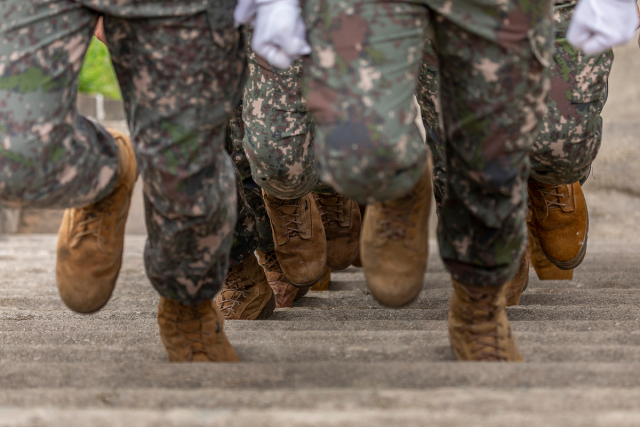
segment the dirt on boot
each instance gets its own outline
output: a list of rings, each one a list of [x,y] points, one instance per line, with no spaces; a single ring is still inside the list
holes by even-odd
[[[277,257],[283,272],[292,285],[300,287],[313,285],[320,279],[325,269],[327,257],[327,246],[321,216],[311,193],[301,198],[292,200],[284,200],[276,198],[268,193],[263,188],[263,193],[266,210],[270,219]]]
[[[194,306],[187,306],[171,300],[161,297],[158,310],[158,321],[161,339],[171,362],[239,362],[240,360],[223,331],[224,318],[215,304],[211,301],[206,301]]]
[[[537,275],[540,280],[572,280],[573,270],[562,270],[549,261],[542,250],[537,234],[536,230],[531,221],[532,213],[530,209],[527,210],[527,227],[531,262]]]
[[[361,224],[361,216],[358,204],[354,201],[334,192],[335,193],[324,194],[314,193],[314,197],[323,222],[327,245],[327,266],[334,270],[342,270],[348,268],[352,263],[358,253]]]
[[[586,253],[588,232],[588,215],[586,202],[579,182],[565,185],[549,185],[529,179],[528,184],[528,194],[532,211],[531,225],[534,229],[542,250],[548,260],[562,270],[569,270],[574,269],[580,265]]]
[[[276,300],[262,267],[258,263],[253,253],[245,259],[242,263],[229,269],[221,292],[216,297],[215,302],[226,320],[263,320],[270,317],[276,307]]]
[[[256,251],[260,264],[264,270],[267,280],[273,291],[275,298],[276,308],[287,308],[292,307],[293,303],[307,294],[309,287],[301,288],[293,286],[282,272],[275,252],[270,252],[264,253],[260,251]]]
[[[409,194],[398,199],[374,205],[368,205],[363,224],[360,251],[360,255],[368,287],[376,300],[387,306],[398,307],[410,304],[418,297],[423,285],[428,255],[428,229],[432,189],[430,162],[420,180]]]
[[[118,180],[112,192],[100,201],[84,207],[65,210],[58,234],[56,269],[57,286],[62,299],[69,308],[80,313],[91,313],[99,310],[108,302],[114,289],[122,262],[124,243],[125,226],[128,215],[133,190],[137,176],[136,160],[129,138],[120,132],[110,130],[119,149],[119,161]]]
[[[473,287],[463,285],[453,279],[454,292],[452,296],[448,318],[448,327],[451,344],[458,360],[465,361],[522,361],[505,309],[508,283],[500,287]]]

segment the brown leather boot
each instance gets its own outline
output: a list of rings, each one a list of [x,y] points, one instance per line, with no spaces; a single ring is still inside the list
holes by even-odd
[[[512,330],[508,321],[505,308],[507,288],[508,284],[498,287],[475,287],[465,286],[453,280],[454,291],[451,301],[448,322],[450,340],[456,357],[462,361],[522,361]]]
[[[531,224],[535,230],[542,250],[548,260],[562,270],[568,270],[573,269],[580,265],[586,254],[588,229],[588,215],[586,202],[579,183],[564,185],[548,185],[529,179],[528,184],[528,191],[532,214]]]
[[[215,302],[227,320],[263,320],[270,317],[276,307],[276,299],[262,268],[258,263],[255,256],[251,254],[240,264],[229,269],[223,288],[216,297]]]
[[[411,303],[417,298],[422,288],[428,255],[428,229],[432,187],[430,164],[421,179],[408,195],[392,201],[367,206],[361,240],[360,254],[367,283],[374,297],[382,304],[393,307],[400,307]]]
[[[506,306],[520,305],[521,294],[527,289],[529,281],[529,272],[530,254],[528,246],[527,246],[520,259],[519,264],[519,268],[514,277],[508,284],[507,301]]]
[[[264,200],[267,212],[270,219],[277,257],[283,272],[292,285],[300,287],[313,285],[320,279],[325,269],[327,256],[325,235],[321,217],[313,197],[311,193],[301,198],[293,200],[284,200],[273,197],[263,189]]]
[[[330,283],[330,279],[332,271],[333,271],[331,268],[327,267],[322,277],[315,285],[310,288],[310,290],[315,291],[327,291]]]
[[[121,265],[124,243],[125,225],[128,215],[132,193],[137,176],[136,160],[128,137],[121,133],[110,130],[119,149],[119,166],[117,182],[112,192],[103,199],[85,207],[65,210],[58,235],[56,267],[56,279],[61,298],[70,309],[82,313],[91,313],[99,310],[107,303],[114,289]]]
[[[240,360],[228,340],[223,330],[223,317],[216,305],[211,301],[207,301],[195,306],[187,306],[171,300],[161,297],[158,310],[158,321],[161,339],[169,356],[169,360],[173,362],[239,362]]]
[[[361,227],[361,220],[360,211],[357,203],[335,192],[331,194],[318,194],[314,193],[314,197],[323,222],[327,245],[327,266],[334,270],[342,270],[349,267],[358,253],[360,231]]]
[[[309,288],[300,288],[293,286],[283,274],[275,252],[270,252],[264,253],[260,251],[256,251],[260,264],[264,270],[268,282],[275,296],[276,308],[285,308],[292,307],[293,302],[303,297],[308,292]]]
[[[543,252],[538,238],[536,230],[531,221],[532,213],[530,209],[528,209],[527,216],[527,227],[528,233],[531,263],[535,270],[537,275],[540,280],[571,280],[573,275],[573,270],[561,270],[549,261]]]

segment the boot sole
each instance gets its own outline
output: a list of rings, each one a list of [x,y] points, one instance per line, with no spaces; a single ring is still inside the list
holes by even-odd
[[[574,259],[567,261],[557,261],[550,257],[544,250],[541,246],[542,251],[549,261],[557,267],[562,270],[572,270],[576,268],[581,264],[585,257],[586,253],[588,240],[589,222],[588,211],[587,214],[587,225],[586,229],[584,242],[578,254]]]
[[[265,320],[272,316],[273,313],[276,307],[276,303],[275,296],[272,292],[271,298],[270,299],[262,309],[260,313],[256,319],[254,320]]]

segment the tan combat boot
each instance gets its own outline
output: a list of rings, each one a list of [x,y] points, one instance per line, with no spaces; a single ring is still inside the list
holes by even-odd
[[[430,164],[418,183],[408,195],[392,201],[367,206],[361,238],[360,253],[366,280],[372,295],[382,304],[393,307],[400,307],[411,303],[417,298],[422,288],[428,255],[428,228],[432,188]]]
[[[452,347],[457,358],[462,361],[523,361],[522,357],[519,353],[511,327],[508,321],[505,308],[506,301],[507,283],[501,287],[476,287],[464,286],[453,279],[454,292],[451,300],[448,321],[449,334]]]
[[[527,289],[529,281],[529,272],[530,254],[528,246],[527,246],[520,259],[519,263],[519,267],[513,279],[509,281],[507,295],[507,301],[506,306],[520,305],[521,294]]]
[[[531,262],[535,270],[537,275],[540,280],[571,280],[573,275],[573,270],[561,270],[549,261],[543,252],[538,239],[536,230],[531,221],[532,213],[530,209],[528,209],[527,216],[527,225]]]
[[[276,306],[275,297],[263,270],[257,261],[255,256],[251,254],[240,264],[229,269],[225,282],[221,291],[216,297],[215,302],[227,320],[264,320],[271,316]]]
[[[348,268],[352,263],[358,252],[361,223],[361,217],[359,208],[356,202],[334,192],[329,194],[320,194],[314,193],[314,197],[323,222],[327,245],[327,266],[334,270],[342,270]]]
[[[548,260],[562,270],[568,270],[573,269],[580,265],[586,253],[588,228],[588,215],[586,202],[579,183],[564,185],[548,185],[529,179],[528,184],[529,199],[532,210],[531,224],[535,231],[542,251]]]
[[[283,273],[292,284],[299,287],[310,286],[316,283],[321,277],[325,269],[327,256],[325,235],[321,217],[313,197],[311,193],[301,198],[293,200],[284,200],[273,197],[263,189],[264,202],[271,224],[276,253]]]
[[[293,286],[283,274],[277,259],[275,252],[264,253],[260,251],[256,251],[260,264],[264,270],[267,280],[273,291],[275,298],[276,308],[285,308],[292,307],[293,302],[303,297],[308,292],[309,288],[300,288]]]
[[[327,267],[321,279],[314,285],[310,288],[310,290],[315,291],[327,291],[330,283],[330,279],[332,271],[333,271],[331,268]]]
[[[124,243],[125,225],[128,215],[132,193],[137,176],[137,168],[135,156],[128,137],[121,133],[110,130],[119,149],[119,166],[117,182],[112,192],[101,200],[85,207],[65,210],[58,236],[56,268],[56,279],[61,298],[70,309],[82,313],[91,313],[99,310],[107,303],[114,289],[121,265]]]
[[[158,310],[158,321],[161,339],[169,356],[169,360],[173,362],[239,362],[240,360],[228,340],[223,330],[223,317],[216,305],[211,301],[207,301],[195,306],[187,306],[171,300],[161,297]]]

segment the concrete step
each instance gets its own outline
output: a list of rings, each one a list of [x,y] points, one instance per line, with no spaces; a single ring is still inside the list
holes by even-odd
[[[35,408],[26,413],[18,409],[0,409],[0,416],[5,420],[0,422],[0,426],[39,427],[43,425],[71,427],[89,425],[94,426],[133,425],[143,427],[167,426],[172,427],[202,427],[206,426],[237,427],[243,426],[270,427],[276,425],[361,427],[399,425],[409,427],[429,425],[439,427],[483,425],[501,427],[511,427],[515,425],[527,427],[546,427],[550,425],[573,427],[585,427],[636,426],[640,421],[640,413],[632,410],[628,411],[574,412],[565,411],[552,413],[531,413],[500,408],[501,409],[488,415],[470,411],[430,410],[418,409],[408,410],[398,410],[391,408],[363,410],[318,410],[296,409],[234,410],[229,408],[209,410],[193,409],[150,410],[104,409],[62,410],[46,408]],[[297,407],[303,406],[303,402],[298,402]]]
[[[13,362],[0,364],[0,382],[4,389],[58,388],[90,388],[98,386],[104,389],[121,388],[151,388],[191,389],[210,388],[239,389],[261,389],[326,388],[370,388],[432,389],[443,387],[488,387],[496,389],[506,389],[528,387],[640,387],[639,363],[561,363],[557,362],[508,364],[495,363],[401,362],[368,363],[344,361],[340,363],[331,362],[307,363],[178,364],[164,363],[109,363],[100,361],[96,363],[25,363]]]
[[[456,361],[449,343],[447,334],[443,332],[437,339],[430,340],[422,338],[400,342],[364,339],[320,341],[309,338],[292,342],[268,337],[266,333],[258,338],[229,339],[243,362],[268,364],[285,363],[319,363],[332,362],[373,363],[400,362],[406,363]],[[90,361],[94,363],[167,363],[167,356],[157,336],[147,345],[94,345],[90,344],[4,345],[0,349],[0,359],[5,363],[84,363]],[[640,345],[611,342],[599,345],[588,342],[591,336],[570,338],[568,343],[561,343],[561,337],[555,337],[554,343],[546,342],[537,335],[518,334],[519,350],[527,362],[544,363],[551,362],[574,363],[640,363]]]

